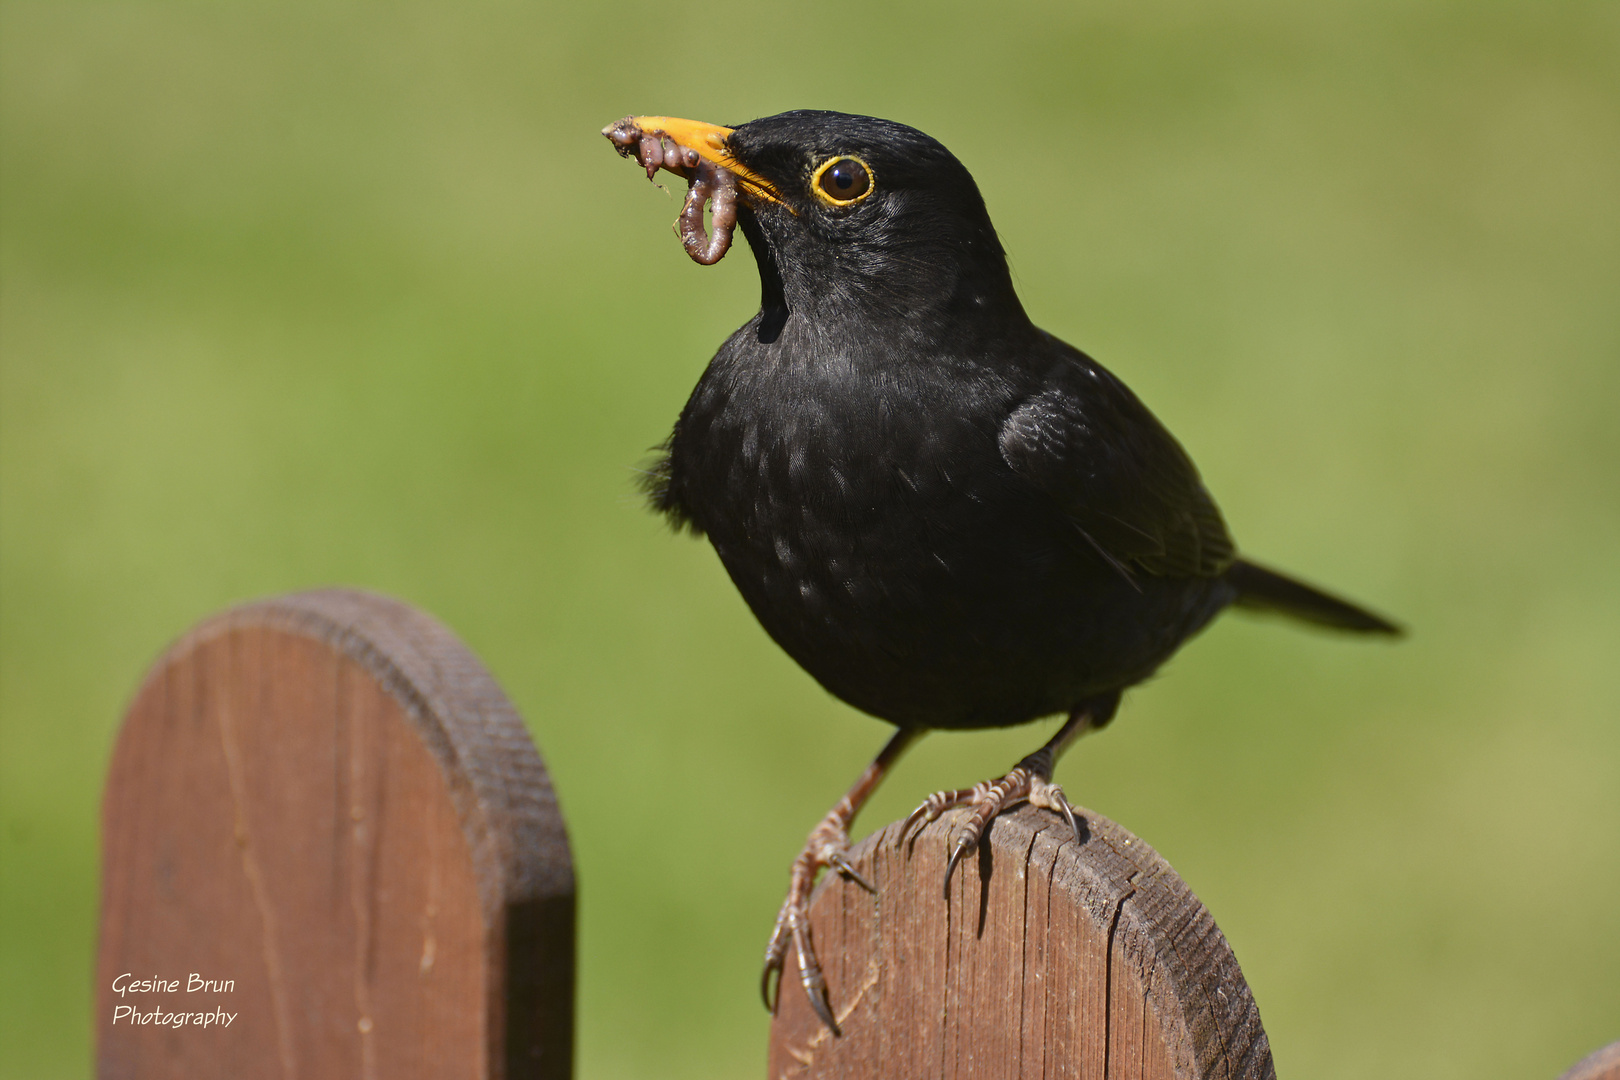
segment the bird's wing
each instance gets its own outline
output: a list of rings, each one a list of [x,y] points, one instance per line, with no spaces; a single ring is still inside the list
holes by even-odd
[[[1002,425],[998,436],[1002,455],[1014,472],[1050,496],[1099,553],[1128,576],[1137,571],[1166,576],[1219,576],[1235,559],[1234,546],[1218,509],[1185,451],[1134,394],[1101,366],[1081,355],[1060,364],[1048,377],[1044,387],[1020,403]]]

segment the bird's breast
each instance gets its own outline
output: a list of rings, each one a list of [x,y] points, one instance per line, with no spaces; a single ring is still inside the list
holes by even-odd
[[[981,615],[989,596],[1038,596],[1029,586],[1057,561],[1062,541],[1005,464],[995,438],[1012,396],[993,385],[927,379],[836,360],[819,364],[727,363],[724,351],[692,396],[672,444],[671,477],[691,518],[707,533],[731,576],[767,630],[813,672],[814,653],[832,650],[863,656],[972,651],[973,641],[996,628]]]

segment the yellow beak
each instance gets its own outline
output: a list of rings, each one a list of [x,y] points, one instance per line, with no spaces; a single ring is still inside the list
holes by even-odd
[[[681,148],[694,152],[711,163],[725,169],[736,177],[744,191],[755,198],[783,204],[781,196],[768,180],[742,165],[731,154],[726,143],[734,129],[693,120],[662,116],[629,116],[603,129],[603,134],[617,143],[630,134],[667,138]]]

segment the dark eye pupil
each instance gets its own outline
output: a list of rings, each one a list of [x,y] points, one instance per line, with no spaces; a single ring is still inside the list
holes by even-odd
[[[866,169],[860,162],[852,159],[843,159],[836,162],[821,174],[820,185],[823,191],[833,198],[842,201],[848,201],[858,198],[866,192],[870,186],[870,179]]]

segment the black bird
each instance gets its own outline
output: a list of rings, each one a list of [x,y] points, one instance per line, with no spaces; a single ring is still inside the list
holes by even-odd
[[[1374,614],[1238,557],[1220,513],[1183,448],[1122,382],[1086,354],[1034,326],[1016,296],[1003,250],[971,174],[939,141],[900,123],[830,111],[792,111],[729,128],[664,117],[628,117],[603,131],[623,154],[690,180],[678,229],[693,259],[717,262],[739,223],[759,266],[761,310],[719,348],[682,412],[648,484],[653,506],[677,525],[707,536],[764,630],[834,696],[899,728],[874,762],[807,839],[765,955],[764,996],[792,944],[812,1006],[833,1031],[838,1031],[809,935],[808,898],[818,871],[829,866],[870,889],[845,859],[850,822],[904,748],[925,730],[1009,726],[1065,712],[1060,732],[1001,779],[930,796],[911,817],[933,819],[950,806],[971,806],[945,877],[1001,809],[1025,800],[1076,820],[1051,770],[1068,742],[1113,718],[1123,690],[1149,677],[1180,645],[1229,605],[1268,609],[1331,628],[1393,635],[1399,628]],[[713,233],[703,229],[704,205],[712,201]]]

